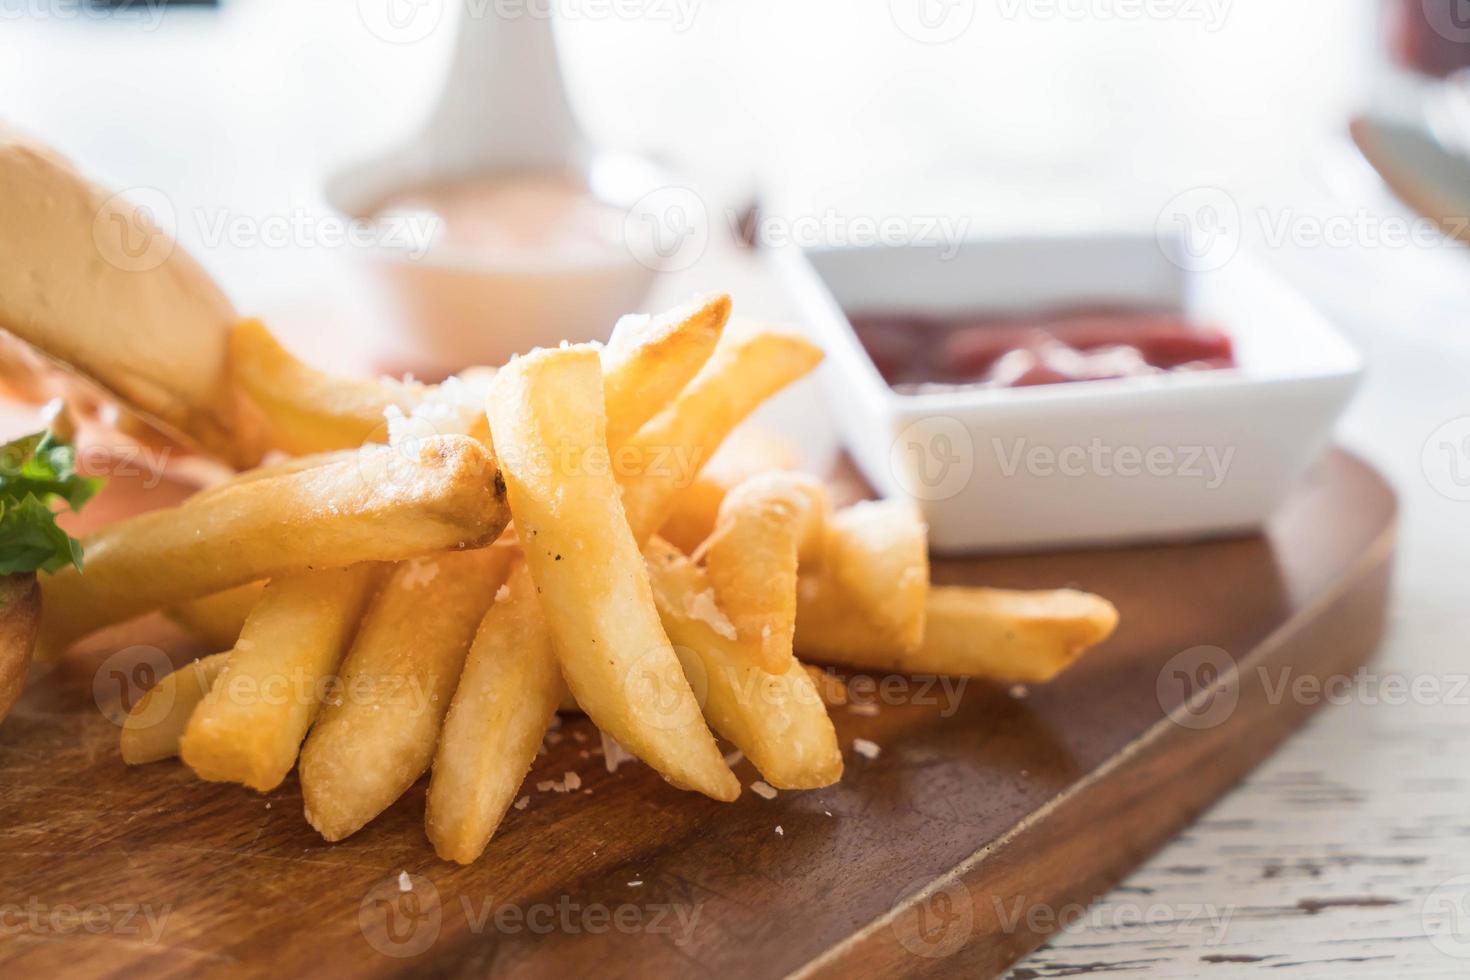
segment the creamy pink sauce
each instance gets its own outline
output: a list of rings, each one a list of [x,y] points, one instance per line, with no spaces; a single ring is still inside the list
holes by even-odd
[[[395,192],[370,211],[373,220],[434,220],[433,248],[472,257],[511,253],[598,254],[618,247],[623,215],[620,211],[596,199],[583,186],[564,176],[526,173],[478,176],[439,182]]]

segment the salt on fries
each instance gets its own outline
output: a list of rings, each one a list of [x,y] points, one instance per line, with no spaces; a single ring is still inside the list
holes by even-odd
[[[265,418],[273,447],[300,454],[234,476],[177,507],[125,521],[87,540],[87,570],[46,579],[42,639],[54,650],[95,629],[158,608],[225,651],[174,672],[133,707],[122,732],[124,760],[135,764],[179,755],[202,776],[269,790],[298,766],[308,821],[330,841],[364,827],[429,770],[425,831],[441,857],[466,864],[479,858],[510,808],[558,708],[580,707],[604,733],[678,786],[733,801],[741,790],[714,737],[732,742],[773,787],[796,790],[828,786],[842,777],[843,757],[827,707],[842,700],[841,679],[802,661],[1007,680],[1046,681],[1114,629],[1116,610],[1087,593],[930,587],[925,527],[909,504],[887,501],[834,509],[825,488],[767,445],[703,476],[702,468],[756,407],[816,366],[821,353],[801,338],[763,329],[726,329],[730,300],[719,295],[655,317],[624,318],[605,347],[561,346],[460,376],[486,391],[484,412],[464,434],[425,435],[416,446],[358,447],[390,433],[381,416],[418,416],[449,388],[333,378],[297,362],[256,322],[238,326],[231,341],[238,383]]]

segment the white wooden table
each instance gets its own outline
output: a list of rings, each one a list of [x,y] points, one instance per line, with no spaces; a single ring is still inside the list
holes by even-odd
[[[765,1],[706,5],[686,30],[619,22],[574,22],[565,33],[579,103],[598,136],[667,149],[707,169],[754,167],[790,207],[881,214],[965,213],[971,229],[1073,220],[1080,211],[1150,216],[1177,190],[1224,183],[1244,215],[1246,241],[1325,306],[1368,357],[1372,375],[1342,426],[1341,439],[1376,463],[1399,488],[1403,509],[1395,611],[1382,655],[1341,704],[1330,707],[1190,830],[1014,972],[1015,978],[1076,975],[1237,976],[1253,965],[1283,976],[1470,976],[1470,873],[1470,500],[1470,446],[1449,423],[1470,416],[1470,252],[1443,246],[1385,246],[1374,232],[1404,213],[1331,142],[1342,112],[1361,92],[1366,0],[1272,4],[1242,0],[1216,33],[1177,24],[1106,25],[1085,36],[1072,24],[985,23],[970,49],[897,44],[882,12],[840,13]],[[408,130],[431,90],[449,38],[443,29],[411,45],[388,44],[362,30],[352,4],[229,3],[221,16],[188,14],[157,26],[8,14],[0,29],[0,116],[45,136],[118,185],[158,187],[177,210],[180,235],[249,310],[333,303],[318,292],[317,265],[337,258],[316,246],[207,240],[210,219],[321,213],[316,180],[325,167]],[[660,290],[728,289],[745,313],[784,317],[791,307],[755,260],[719,249]],[[1350,225],[1367,215],[1341,246],[1272,243],[1271,229]],[[806,441],[819,449],[830,437],[811,388],[790,395],[775,412],[811,420]],[[299,338],[324,357],[352,320],[338,310]],[[1456,901],[1458,935],[1431,941],[1426,931],[1450,909]],[[1396,704],[1397,677],[1435,688],[1431,695]],[[1038,69],[1057,42],[1067,54]]]

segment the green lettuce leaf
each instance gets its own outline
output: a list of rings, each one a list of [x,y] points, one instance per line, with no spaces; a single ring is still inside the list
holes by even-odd
[[[38,571],[55,572],[69,564],[82,569],[82,546],[57,526],[54,509],[59,505],[78,511],[100,488],[103,481],[78,475],[74,448],[43,431],[0,446],[0,575]]]

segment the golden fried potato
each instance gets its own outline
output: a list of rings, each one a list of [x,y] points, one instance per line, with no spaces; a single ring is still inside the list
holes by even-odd
[[[119,522],[84,539],[85,572],[70,568],[43,578],[42,650],[51,655],[96,629],[151,611],[256,581],[284,576],[310,569],[408,558],[450,549],[484,546],[498,537],[509,518],[494,459],[479,443],[463,435],[425,439],[410,457],[387,445],[365,450],[351,460],[254,481]]]
[[[650,420],[614,458],[635,461],[636,467],[618,472],[623,486],[623,505],[636,539],[643,542],[667,522],[682,495],[731,431],[764,401],[811,370],[823,357],[819,349],[799,337],[764,332],[737,337],[725,336],[705,366],[670,405]]]
[[[523,562],[518,562],[500,599],[495,602],[479,627],[439,740],[430,783],[425,821],[427,834],[440,858],[468,864],[480,857],[512,802],[533,762],[565,688],[530,571]]]
[[[400,797],[429,767],[442,721],[448,709],[475,632],[507,574],[513,556],[503,549],[487,548],[473,551],[441,554],[399,563],[371,602],[339,673],[339,698],[325,704],[303,747],[298,764],[307,820],[329,841],[339,840],[359,830]]]
[[[225,666],[191,717],[181,742],[180,756],[202,779],[235,782],[263,792],[276,788],[295,765],[302,742],[324,698],[343,696],[331,682],[356,630],[363,610],[387,569],[379,563],[361,563],[343,568],[308,572],[271,581],[248,618]]]
[[[177,756],[181,740],[195,708],[205,698],[230,657],[227,650],[195,661],[181,667],[164,677],[135,704],[124,721],[120,739],[120,750],[124,762],[131,765],[143,764]]]
[[[497,374],[486,407],[499,452],[516,526],[567,684],[594,723],[678,785],[726,801],[738,797],[739,786],[705,725],[696,700],[660,624],[641,556],[622,508],[606,448],[603,385],[597,351],[587,345],[540,351],[515,359]]]
[[[168,610],[167,615],[207,646],[218,649],[228,649],[233,647],[246,619],[264,591],[266,582],[254,582],[221,592],[184,602]]]
[[[831,501],[819,480],[802,474],[770,473],[754,477],[734,488],[722,503],[717,527],[700,552],[721,607],[730,618],[751,661],[770,673],[786,673],[792,665],[796,614],[798,560],[804,553],[808,560],[822,552]]]
[[[702,690],[704,714],[716,731],[736,745],[775,788],[808,789],[831,785],[841,778],[843,762],[835,731],[817,687],[802,665],[788,655],[785,670],[771,673],[754,664],[715,605],[711,585],[701,570],[672,546],[656,538],[644,549],[660,618],[688,677]]]
[[[854,645],[868,648],[904,651],[917,649],[924,639],[925,603],[929,588],[929,567],[926,529],[915,509],[908,502],[895,501],[866,501],[836,512],[830,519],[822,563],[814,572],[800,575],[795,649],[806,658],[838,657]]]
[[[1098,596],[1073,590],[1027,591],[941,586],[931,588],[926,602],[927,620],[923,643],[916,649],[906,651],[872,642],[855,641],[838,651],[823,649],[802,653],[820,661],[868,669],[925,674],[946,674],[1009,682],[1048,682],[1090,648],[1104,641],[1115,629],[1119,617],[1113,604]]]
[[[392,407],[408,413],[425,396],[426,386],[410,382],[335,376],[308,366],[289,353],[260,321],[251,319],[236,323],[230,338],[231,367],[234,379],[267,418],[270,446],[294,455],[355,448],[372,439],[386,440],[385,410]]]

